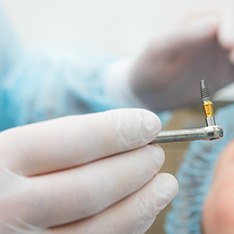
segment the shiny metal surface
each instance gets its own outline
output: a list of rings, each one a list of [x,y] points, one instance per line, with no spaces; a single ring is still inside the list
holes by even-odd
[[[205,120],[206,122],[206,126],[215,126],[216,125],[215,118],[214,116],[209,116],[211,117],[207,117]]]
[[[175,142],[186,141],[205,140],[216,140],[223,137],[223,128],[217,125],[213,125],[215,126],[211,126],[200,128],[189,129],[173,130],[169,130],[160,132],[158,135],[151,143],[164,143]]]

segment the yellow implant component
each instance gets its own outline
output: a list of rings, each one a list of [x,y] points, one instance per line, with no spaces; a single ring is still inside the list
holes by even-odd
[[[214,112],[213,105],[212,101],[208,100],[207,100],[203,102],[203,107],[206,117],[210,117],[214,116]]]
[[[201,80],[200,85],[200,89],[202,101],[204,111],[205,115],[206,126],[212,126],[216,125],[214,115],[213,104],[211,100],[211,98],[209,92],[208,86],[205,80]]]

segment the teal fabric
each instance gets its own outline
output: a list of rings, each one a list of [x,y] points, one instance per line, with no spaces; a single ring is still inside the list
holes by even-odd
[[[6,19],[3,13],[0,11],[0,107],[0,130],[11,128],[17,126],[67,115],[80,114],[103,111],[114,108],[131,107],[129,106],[124,106],[112,100],[112,97],[107,95],[105,85],[107,77],[106,70],[114,61],[113,59],[101,59],[96,56],[90,56],[80,50],[79,54],[76,50],[72,59],[54,59],[47,55],[39,56],[26,54]],[[164,124],[169,118],[170,114],[167,112],[160,114]]]
[[[3,13],[0,11],[0,105],[0,130],[2,130],[20,125],[72,114],[81,114],[93,112],[102,111],[113,108],[121,107],[108,96],[105,91],[106,69],[113,61],[110,59],[103,59],[100,61],[92,57],[84,56],[78,61],[79,54],[76,54],[77,59],[73,61],[63,60],[58,60],[54,61],[45,56],[32,56],[25,53],[17,38]]]
[[[201,234],[201,217],[203,204],[209,189],[218,157],[227,144],[234,138],[234,123],[233,119],[234,113],[234,105],[230,105],[220,110],[217,115],[217,123],[224,128],[224,138],[218,141],[208,142],[210,141],[201,141],[193,142],[190,146],[183,162],[177,174],[180,190],[175,200],[173,201],[172,208],[167,217],[165,228],[167,234],[173,234],[177,233],[182,234]]]
[[[87,62],[88,66],[84,66],[80,64],[64,61],[54,63],[50,60],[43,58],[35,58],[31,56],[24,56],[11,68],[6,77],[3,77],[0,88],[0,103],[1,115],[0,113],[1,130],[7,128],[57,117],[74,114],[80,114],[108,110],[106,109],[121,107],[116,104],[106,95],[104,87],[106,77],[105,73],[106,67],[110,64],[106,62],[92,65],[92,61]]]

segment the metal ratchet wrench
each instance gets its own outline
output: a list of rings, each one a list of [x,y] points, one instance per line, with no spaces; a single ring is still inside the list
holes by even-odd
[[[205,80],[201,80],[200,85],[200,89],[202,102],[205,115],[206,127],[189,129],[173,130],[169,130],[160,132],[158,135],[151,143],[163,143],[176,142],[185,141],[206,140],[215,140],[219,139],[223,137],[223,130],[221,126],[216,125],[214,115],[213,107],[213,103],[210,97],[208,87]]]

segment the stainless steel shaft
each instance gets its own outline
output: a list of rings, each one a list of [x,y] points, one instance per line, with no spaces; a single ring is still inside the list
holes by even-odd
[[[175,142],[186,141],[205,140],[215,140],[220,138],[223,137],[223,130],[220,126],[214,125],[215,126],[210,126],[206,127],[189,129],[173,130],[169,130],[160,132],[158,135],[151,143],[164,143]]]

